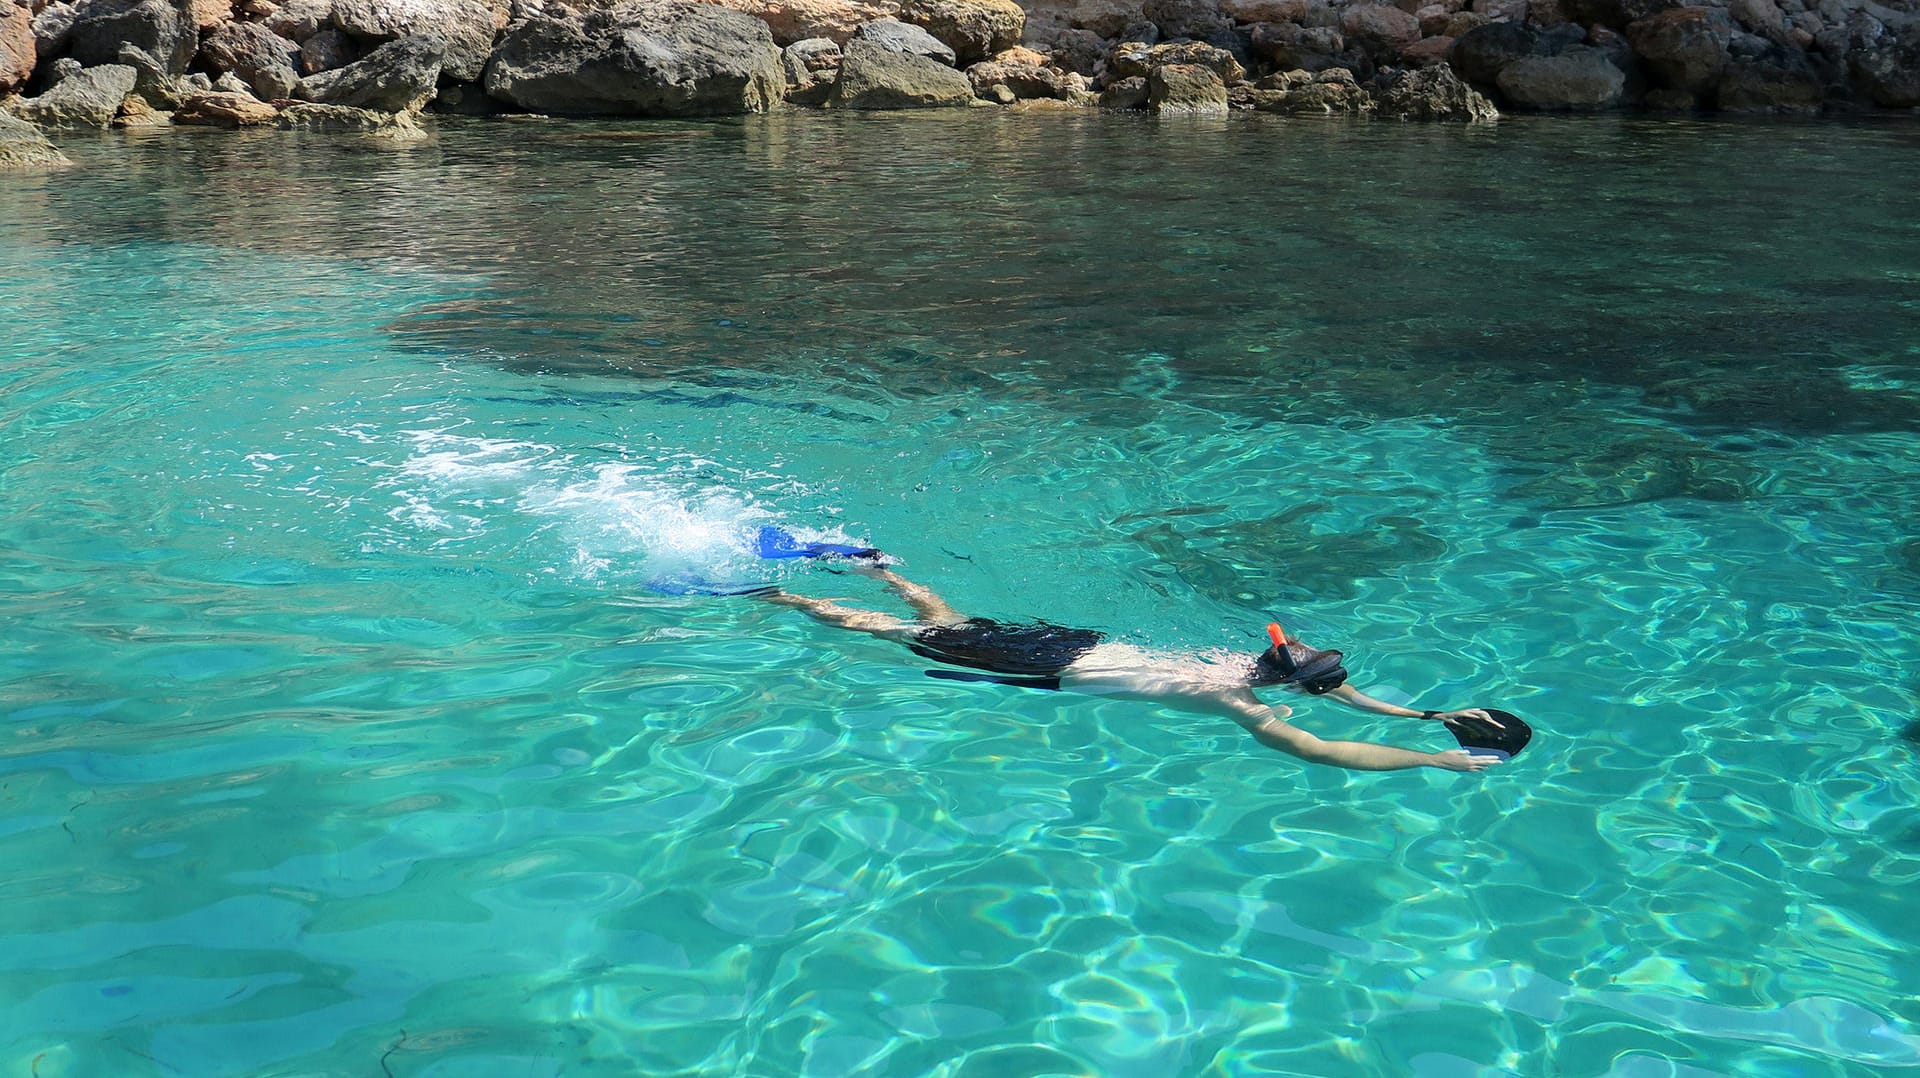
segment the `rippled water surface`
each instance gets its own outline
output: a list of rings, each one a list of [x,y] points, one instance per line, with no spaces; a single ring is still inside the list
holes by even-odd
[[[1920,1069],[1920,832],[1915,615],[1920,602],[1920,222],[1911,211],[1920,127],[1549,121],[1490,128],[964,115],[635,126],[474,121],[406,153],[313,137],[184,131],[66,143],[77,169],[0,184],[0,1073],[114,1075],[1848,1075]],[[1318,769],[1258,747],[1229,723],[1126,703],[930,679],[910,653],[752,600],[659,596],[645,582],[693,572],[894,608],[864,577],[750,558],[740,540],[763,523],[881,545],[966,611],[1086,625],[1147,646],[1253,649],[1271,616],[1343,651],[1363,689],[1425,707],[1501,704],[1540,732],[1525,756],[1483,775]],[[1295,720],[1322,735],[1439,749],[1441,730],[1306,702]]]

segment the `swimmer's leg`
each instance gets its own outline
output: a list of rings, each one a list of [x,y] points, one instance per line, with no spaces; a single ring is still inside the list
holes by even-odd
[[[956,610],[930,588],[907,579],[885,566],[872,563],[865,563],[855,566],[855,571],[883,582],[913,608],[921,622],[937,625],[951,625],[967,621],[967,617]]]
[[[866,633],[888,639],[900,639],[910,635],[920,627],[893,615],[847,607],[830,600],[805,596],[783,591],[772,591],[757,596],[765,601],[798,610],[817,621],[833,627]]]

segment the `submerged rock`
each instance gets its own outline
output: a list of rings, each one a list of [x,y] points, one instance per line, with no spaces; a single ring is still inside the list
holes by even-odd
[[[134,91],[137,73],[133,67],[125,65],[103,65],[80,70],[62,79],[47,92],[37,97],[14,102],[10,107],[17,116],[31,123],[49,127],[84,127],[105,128],[110,125],[126,97]]]
[[[0,170],[55,167],[63,166],[71,163],[45,136],[38,128],[4,110],[0,110]]]
[[[485,74],[487,93],[524,109],[559,113],[664,116],[698,116],[765,112],[780,102],[784,83],[779,52],[765,23],[740,12],[715,6],[671,3],[645,7],[629,6],[564,16],[535,15],[509,25]]]
[[[429,137],[409,113],[392,113],[334,105],[301,103],[282,109],[275,119],[276,126],[286,130],[333,134],[367,135],[398,142],[425,140]]]
[[[925,56],[896,51],[858,36],[847,45],[837,81],[828,100],[829,107],[864,110],[964,107],[973,100],[973,86],[964,74]]]

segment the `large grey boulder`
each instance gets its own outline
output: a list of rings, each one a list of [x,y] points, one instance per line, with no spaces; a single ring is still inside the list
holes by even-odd
[[[1597,110],[1611,108],[1621,103],[1626,83],[1625,75],[1600,49],[1575,48],[1557,56],[1532,56],[1519,59],[1501,69],[1496,83],[1507,100],[1520,107],[1538,110]]]
[[[525,109],[557,113],[659,116],[700,116],[766,112],[780,103],[784,81],[779,52],[765,22],[741,12],[715,6],[672,3],[628,5],[576,14],[529,16],[508,26],[485,73],[485,89],[492,97]]]
[[[868,21],[857,28],[852,39],[866,41],[896,52],[925,57],[949,66],[957,64],[958,55],[952,47],[935,37],[923,27],[891,18]]]
[[[33,125],[0,108],[0,170],[63,166],[71,162]]]
[[[449,79],[471,81],[480,79],[492,52],[496,31],[492,7],[481,0],[333,0],[331,19],[335,26],[363,44],[379,44],[421,34],[439,36],[447,42],[444,72]]]
[[[177,75],[185,72],[195,56],[199,43],[198,21],[190,0],[88,0],[77,7],[73,21],[64,38],[66,54],[89,67],[117,62],[122,47],[130,45],[153,57],[168,74]]]
[[[10,107],[15,115],[31,123],[47,127],[108,127],[135,86],[138,74],[132,66],[114,64],[87,68],[62,78],[52,89],[37,97],[14,102]]]
[[[78,15],[78,3],[74,0],[58,0],[34,12],[30,23],[37,59],[43,63],[61,55],[65,48],[73,25]]]
[[[302,79],[296,94],[307,101],[387,112],[412,112],[423,108],[436,94],[446,47],[446,40],[432,35],[415,35],[384,44],[353,64]]]
[[[964,74],[935,60],[923,56],[897,51],[855,36],[844,51],[839,77],[827,102],[829,107],[866,110],[959,107],[968,105],[973,97],[972,85]]]

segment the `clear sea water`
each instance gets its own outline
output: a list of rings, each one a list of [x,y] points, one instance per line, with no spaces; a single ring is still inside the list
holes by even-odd
[[[67,140],[76,169],[0,182],[0,1074],[13,1075],[769,1076],[1856,1075],[1920,1069],[1920,831],[1915,614],[1920,602],[1920,127],[1524,119],[1491,127],[972,114],[639,125],[468,122],[409,152],[316,137],[186,131]],[[763,524],[879,544],[968,612],[1084,625],[1150,646],[1255,649],[1269,617],[1346,653],[1359,686],[1425,707],[1504,705],[1539,731],[1526,755],[1485,775],[1344,773],[1264,751],[1227,722],[1118,702],[928,679],[910,653],[751,600],[657,596],[647,580],[694,571],[898,609],[866,578],[746,556],[741,536]],[[1305,702],[1295,721],[1326,736],[1444,748],[1442,730]]]

